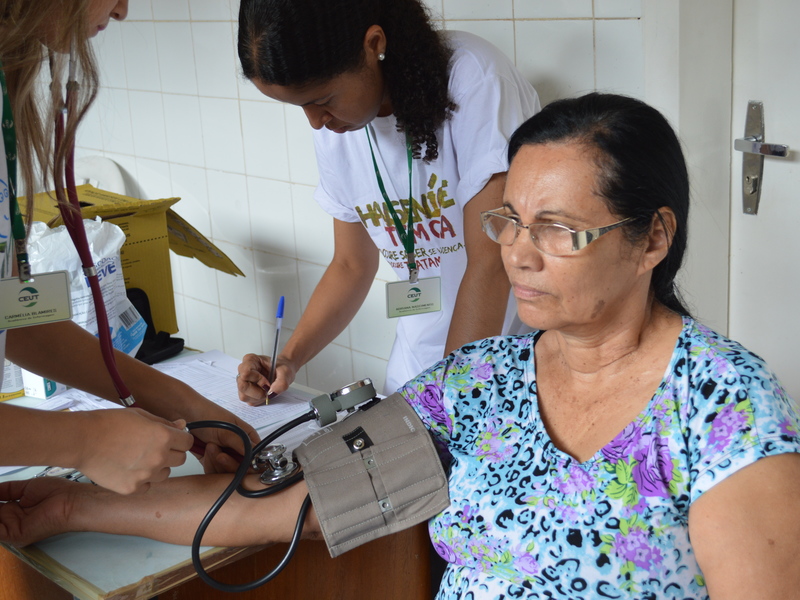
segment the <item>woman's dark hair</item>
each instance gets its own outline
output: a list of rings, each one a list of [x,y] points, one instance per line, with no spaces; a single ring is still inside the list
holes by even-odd
[[[371,25],[379,25],[385,31],[387,46],[381,66],[399,130],[405,130],[411,140],[414,157],[420,157],[422,145],[426,145],[424,159],[430,161],[438,157],[437,130],[455,108],[448,91],[450,59],[452,52],[443,39],[433,28],[426,9],[420,0],[242,0],[239,15],[238,53],[245,77],[273,85],[297,86],[320,82],[362,66],[365,57],[363,47],[365,34]]]
[[[651,287],[657,300],[670,309],[682,315],[690,314],[684,305],[675,284],[675,277],[682,263],[687,243],[687,228],[690,192],[687,168],[679,141],[672,128],[662,114],[642,101],[614,94],[591,93],[580,97],[555,101],[520,126],[510,139],[508,154],[509,164],[522,146],[559,142],[577,141],[594,151],[600,172],[597,193],[604,198],[610,211],[621,219],[633,218],[630,224],[624,226],[628,239],[633,242],[642,239],[649,231],[653,218],[661,207],[669,207],[676,217],[676,226],[667,255],[653,271]]]

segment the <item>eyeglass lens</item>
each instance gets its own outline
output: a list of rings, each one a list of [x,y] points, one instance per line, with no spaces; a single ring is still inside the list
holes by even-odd
[[[570,231],[561,226],[548,224],[533,224],[525,226],[516,221],[500,215],[487,214],[485,218],[485,229],[490,238],[501,245],[511,245],[515,240],[519,229],[523,228],[528,230],[534,244],[540,251],[554,255],[563,255],[572,253],[573,249],[572,237]]]

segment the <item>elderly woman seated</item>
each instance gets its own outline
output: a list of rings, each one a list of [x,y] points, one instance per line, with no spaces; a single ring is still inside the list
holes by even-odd
[[[448,465],[450,506],[429,521],[433,544],[448,563],[438,598],[789,598],[800,594],[800,419],[792,401],[761,358],[692,319],[677,295],[674,280],[686,248],[689,183],[680,143],[661,114],[638,100],[613,95],[593,94],[553,103],[520,127],[509,144],[510,167],[502,208],[482,214],[484,232],[499,244],[522,320],[537,331],[527,336],[490,338],[462,347],[399,390],[434,437]],[[0,540],[21,545],[63,531],[95,530],[143,535],[175,543],[190,543],[198,522],[230,475],[172,479],[138,496],[125,497],[91,486],[39,480],[1,486]],[[303,482],[262,501],[233,496],[206,533],[205,544],[241,545],[288,539],[307,487]],[[307,519],[306,536],[318,536],[319,526],[313,509]]]

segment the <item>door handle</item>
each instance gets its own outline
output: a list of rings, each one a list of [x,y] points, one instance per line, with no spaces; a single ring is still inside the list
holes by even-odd
[[[761,142],[750,138],[744,139],[735,139],[734,146],[735,150],[752,154],[759,154],[767,156],[787,157],[788,153],[788,146],[781,144],[770,144]]]
[[[788,158],[789,150],[788,145],[768,143],[764,142],[764,127],[763,102],[749,101],[747,111],[744,137],[734,140],[734,150],[743,152],[742,185],[743,213],[757,215],[763,179],[763,165],[765,156]]]

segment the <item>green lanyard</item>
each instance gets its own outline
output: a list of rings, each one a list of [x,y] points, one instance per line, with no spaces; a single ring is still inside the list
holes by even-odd
[[[20,211],[17,199],[17,144],[14,120],[11,104],[8,94],[6,79],[4,73],[2,63],[0,63],[0,86],[2,86],[3,101],[2,130],[9,183],[10,212],[12,225],[12,235],[14,240],[18,267],[18,274],[21,282],[33,281],[28,260],[26,241],[27,233],[23,218]],[[2,251],[9,252],[10,248],[4,247]]]
[[[412,154],[410,142],[406,133],[406,145],[408,165],[409,184],[408,205],[408,227],[404,227],[388,196],[375,158],[370,136],[369,127],[365,127],[374,168],[379,188],[405,250],[407,257],[410,283],[418,283],[418,269],[415,260],[415,240],[413,230],[412,170]]]

